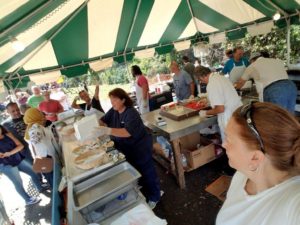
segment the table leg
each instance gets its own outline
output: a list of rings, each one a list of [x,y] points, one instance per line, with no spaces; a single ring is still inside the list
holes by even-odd
[[[176,140],[171,141],[173,152],[174,161],[175,167],[176,178],[179,185],[181,189],[184,189],[185,187],[185,182],[184,171],[181,160],[180,142],[179,139],[174,139]]]

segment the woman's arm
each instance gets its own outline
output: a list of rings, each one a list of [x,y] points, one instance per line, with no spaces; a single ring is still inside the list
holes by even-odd
[[[5,152],[3,155],[3,157],[8,157],[17,153],[21,151],[22,149],[23,151],[24,146],[17,138],[16,139],[12,133],[7,133],[7,136],[13,140],[16,145],[16,147],[10,151],[9,152]]]
[[[94,98],[97,100],[99,100],[99,84],[97,84],[95,88]]]
[[[112,136],[121,137],[129,137],[131,136],[129,132],[124,128],[111,128],[111,134]]]

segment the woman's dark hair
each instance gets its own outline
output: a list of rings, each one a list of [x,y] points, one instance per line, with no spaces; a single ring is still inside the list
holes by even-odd
[[[264,50],[262,51],[260,51],[261,56],[265,58],[270,58],[270,55],[268,51]]]
[[[122,100],[125,99],[124,105],[127,107],[133,107],[133,102],[126,92],[122,89],[120,88],[116,88],[112,90],[109,93],[109,97],[114,97],[118,98]]]
[[[251,106],[251,117],[260,136],[264,146],[264,151],[269,157],[274,167],[282,171],[287,171],[293,174],[300,175],[300,124],[293,115],[284,109],[274,104],[265,102],[264,103],[256,102]],[[250,149],[258,149],[261,148],[257,139],[250,130],[245,117],[241,113],[242,106],[231,115],[241,129],[238,131],[242,140],[248,145]]]
[[[131,68],[132,73],[133,77],[137,76],[138,75],[142,75],[142,73],[140,67],[136,65],[133,65]]]
[[[2,134],[7,134],[9,132],[1,125],[0,124],[1,131],[2,129]]]

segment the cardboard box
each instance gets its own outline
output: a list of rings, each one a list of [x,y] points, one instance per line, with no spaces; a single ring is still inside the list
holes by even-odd
[[[215,196],[222,201],[225,201],[226,195],[230,185],[231,181],[231,177],[223,175],[219,177],[219,178],[209,185],[208,186],[205,190],[206,191],[210,193]]]
[[[202,136],[197,132],[192,134],[191,134],[180,139],[181,148],[187,159],[188,165],[189,165],[191,169],[195,169],[209,162],[210,162],[216,158],[215,150],[215,146],[210,140],[205,138]]]

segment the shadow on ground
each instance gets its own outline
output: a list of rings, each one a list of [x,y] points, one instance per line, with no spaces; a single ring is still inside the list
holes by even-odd
[[[222,175],[230,173],[227,168],[227,160],[223,155],[221,158],[214,160],[214,161],[195,170],[185,174],[186,182],[186,188],[182,190],[179,188],[173,175],[166,173],[165,169],[158,165],[156,166],[158,174],[160,178],[161,185],[161,189],[165,192],[161,200],[154,210],[155,214],[161,218],[166,219],[169,225],[211,225],[215,224],[215,220],[222,203],[218,198],[205,191],[206,187]]]

